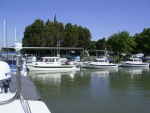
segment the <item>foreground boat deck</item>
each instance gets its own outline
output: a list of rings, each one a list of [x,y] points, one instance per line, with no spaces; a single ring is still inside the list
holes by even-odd
[[[25,100],[41,100],[41,94],[40,93],[32,81],[28,78],[24,76],[21,76],[21,93]],[[16,75],[11,75],[11,81],[9,87],[10,85],[10,92],[15,92],[17,87]],[[3,84],[0,84],[0,87],[3,87],[1,85]]]

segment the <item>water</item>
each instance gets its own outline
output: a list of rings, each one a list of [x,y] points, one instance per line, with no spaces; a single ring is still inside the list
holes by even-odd
[[[37,74],[27,75],[35,84],[38,88],[42,95],[42,98],[52,113],[148,113],[150,110],[150,71],[149,67],[147,68],[130,68],[120,67],[116,69],[98,69],[100,70],[94,69],[83,69],[79,72],[69,73],[57,73]]]

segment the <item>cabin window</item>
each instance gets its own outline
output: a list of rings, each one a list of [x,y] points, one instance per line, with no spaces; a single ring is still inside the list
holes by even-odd
[[[49,62],[54,62],[54,59],[49,59]]]
[[[133,61],[133,59],[129,59],[129,61]]]
[[[139,60],[134,60],[135,62],[139,62]]]
[[[60,62],[60,59],[56,59],[56,62]]]
[[[98,60],[95,60],[95,62],[98,62]]]
[[[41,57],[40,62],[43,62],[43,59]]]
[[[103,60],[99,60],[99,62],[105,62]]]
[[[105,62],[108,62],[106,59]]]
[[[49,62],[48,59],[45,59],[45,62]]]

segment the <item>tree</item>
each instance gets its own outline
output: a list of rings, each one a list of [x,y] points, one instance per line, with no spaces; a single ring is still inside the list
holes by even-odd
[[[45,24],[45,26],[43,32],[43,40],[42,47],[52,47],[50,46],[54,45],[53,36],[53,24],[54,23],[50,22],[49,18],[48,20]]]
[[[119,53],[117,52],[121,53],[121,52],[125,53],[129,53],[133,52],[133,51],[136,46],[136,44],[133,37],[131,37],[127,31],[121,31],[123,32],[119,32],[118,34],[113,34],[113,35],[109,37],[107,41],[109,50],[111,50],[116,53]]]
[[[148,29],[144,28],[146,29],[142,30],[144,31],[138,34],[135,34],[134,39],[135,37],[135,41],[137,44],[136,50],[137,48],[138,52],[142,52],[147,53],[150,51],[150,28],[146,28]]]
[[[63,46],[65,46],[68,47],[66,46],[71,47],[76,47],[78,44],[78,38],[77,27],[75,24],[74,27],[71,23],[67,23],[65,26],[65,36],[64,34],[65,38],[64,36]]]
[[[84,32],[83,39],[83,43],[84,41],[83,47],[84,49],[88,49],[91,42],[91,35],[90,31],[86,28],[84,28],[83,31]]]
[[[54,21],[55,22],[52,22],[48,19],[46,23],[44,24],[45,23],[41,20],[40,19],[36,20],[35,21],[34,23],[30,25],[25,28],[24,36],[22,42],[23,42],[23,46],[32,47],[40,46],[43,47],[56,47],[59,41],[60,43],[61,41],[61,46],[66,47],[84,47],[82,48],[87,49],[90,47],[91,39],[91,35],[90,31],[86,28],[80,27],[82,26],[72,25],[71,23],[67,23],[64,27],[63,23],[57,21],[56,19],[56,15],[55,14]]]
[[[96,48],[96,41],[91,41],[88,49],[91,50],[95,50]]]
[[[23,42],[23,46],[27,46],[34,47],[41,46],[41,40],[43,40],[43,36],[44,22],[42,20],[38,19],[36,20],[35,21],[32,25],[27,26],[25,30],[24,35],[22,42]]]
[[[106,42],[107,43],[104,37],[103,39],[99,39],[96,43],[96,48],[100,50],[105,50],[105,48],[107,48]]]

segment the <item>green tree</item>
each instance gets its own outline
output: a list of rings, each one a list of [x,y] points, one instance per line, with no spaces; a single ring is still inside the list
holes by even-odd
[[[41,46],[41,40],[43,40],[43,36],[44,22],[42,20],[38,19],[36,20],[35,21],[32,25],[27,26],[25,30],[24,35],[22,42],[23,42],[23,46],[27,46],[34,47]]]
[[[54,29],[53,30],[54,35],[53,33],[54,38],[53,36],[54,45],[52,46],[57,46],[58,42],[65,41],[64,40],[64,36],[65,38],[64,31],[64,27],[63,23],[55,21],[53,25]],[[62,43],[63,46],[63,42]]]
[[[99,39],[96,43],[96,49],[101,50],[105,50],[105,48],[107,48],[106,42],[107,44],[107,42],[105,38],[101,39]]]
[[[49,18],[48,20],[45,24],[44,30],[42,31],[44,31],[43,34],[43,40],[42,47],[50,47],[54,45],[53,36],[53,31],[54,33],[53,28],[53,24],[54,23],[50,22]]]
[[[136,46],[136,44],[134,38],[130,36],[128,32],[127,31],[124,31],[120,32],[118,34],[114,34],[108,38],[107,42],[108,46],[108,49],[114,51],[112,52],[119,53],[117,52],[121,53],[121,52],[125,53],[129,53],[133,52],[133,51]]]
[[[65,33],[64,37],[65,35],[63,42],[63,46],[68,47],[66,46],[71,47],[76,47],[78,44],[78,38],[77,27],[75,24],[74,27],[71,23],[67,23],[65,26]]]
[[[150,50],[150,28],[145,29],[147,28],[145,28],[141,33],[137,34],[136,33],[134,37],[135,39],[136,44],[137,42],[137,47],[135,48],[139,51],[136,52],[141,52],[148,53]]]
[[[89,48],[91,41],[91,34],[89,30],[90,29],[84,28],[83,31],[84,32],[83,39],[84,43],[83,46],[84,49],[89,49]]]
[[[30,25],[25,28],[24,36],[22,40],[23,44],[23,46],[32,47],[40,46],[43,47],[56,47],[58,43],[59,41],[61,45],[61,46],[66,47],[83,47],[84,49],[88,49],[88,48],[93,46],[91,44],[90,46],[91,40],[91,35],[90,31],[86,28],[80,27],[82,26],[72,25],[71,23],[67,23],[64,27],[63,23],[57,21],[56,19],[56,15],[55,14],[54,21],[55,22],[52,22],[48,19],[45,25],[43,21],[39,19],[35,20],[35,22],[34,23]]]
[[[98,41],[91,41],[88,49],[91,50],[96,50],[96,42]]]

